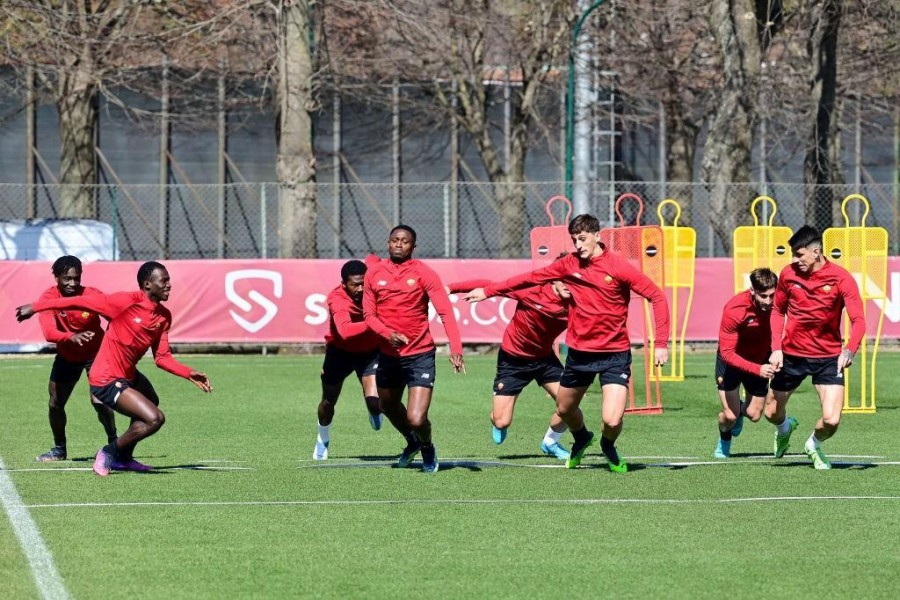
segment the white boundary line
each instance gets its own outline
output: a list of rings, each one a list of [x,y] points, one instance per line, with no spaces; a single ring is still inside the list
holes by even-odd
[[[52,556],[28,510],[24,504],[5,468],[5,464],[0,457],[0,500],[27,559],[39,592],[43,598],[56,600],[70,598],[61,577],[56,568]]]
[[[146,502],[53,503],[23,505],[21,509],[117,507],[122,508],[163,507],[220,507],[243,506],[326,506],[415,505],[586,505],[649,504],[670,505],[724,504],[757,502],[836,501],[900,501],[900,496],[796,496],[774,497],[751,497],[695,499],[624,498],[546,499],[403,499],[379,500],[308,500],[258,501],[168,501]]]
[[[15,468],[8,468],[0,467],[0,472],[41,472],[45,473],[54,472],[87,472],[92,471],[92,467],[43,467]],[[191,470],[226,471],[252,471],[256,469],[249,467],[242,467],[211,465],[197,465],[195,466],[180,466],[155,468],[154,471]]]

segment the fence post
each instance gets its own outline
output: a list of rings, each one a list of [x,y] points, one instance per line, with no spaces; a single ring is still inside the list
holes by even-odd
[[[444,257],[448,258],[452,257],[451,250],[451,224],[450,193],[449,184],[445,183],[443,186],[443,195],[444,239]]]
[[[113,239],[113,253],[112,260],[119,261],[118,240],[119,210],[117,192],[117,186],[112,186],[111,191],[111,203]]]
[[[261,258],[266,259],[267,257],[267,197],[266,193],[267,185],[263,183],[261,184],[260,201],[261,239]]]

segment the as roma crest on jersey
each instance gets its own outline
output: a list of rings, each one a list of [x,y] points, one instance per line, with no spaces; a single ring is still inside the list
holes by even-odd
[[[828,285],[826,285],[822,287],[822,289],[826,294],[831,292],[832,286]]]
[[[84,311],[81,313],[81,317],[85,319],[89,318],[91,315],[91,313],[87,311]]]
[[[609,284],[613,282],[613,280],[612,276],[608,275],[607,274],[604,278],[605,283]]]
[[[406,281],[406,282],[408,286],[412,286],[415,285],[416,281],[414,278],[411,278]]]

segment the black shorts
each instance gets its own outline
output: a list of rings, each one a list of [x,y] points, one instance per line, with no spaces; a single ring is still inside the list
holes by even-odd
[[[377,362],[376,383],[378,388],[394,389],[404,387],[424,387],[433,388],[436,377],[435,358],[436,351],[434,349],[422,353],[408,356],[395,356],[379,353]]]
[[[89,370],[93,362],[93,358],[83,362],[71,362],[62,357],[58,353],[55,357],[51,370],[49,381],[57,383],[77,383],[80,379],[82,372]]]
[[[715,368],[715,372],[717,388],[722,391],[732,391],[737,389],[739,385],[743,385],[746,392],[755,397],[764,397],[768,394],[769,380],[758,375],[754,375],[725,363],[721,356],[717,353]]]
[[[369,352],[359,353],[350,352],[327,344],[321,374],[322,383],[328,385],[340,385],[354,370],[358,378],[368,375],[375,375],[378,364],[378,349]]]
[[[791,391],[797,388],[807,376],[811,376],[813,385],[844,385],[843,374],[837,372],[837,365],[838,355],[822,358],[805,358],[784,354],[782,369],[775,374],[770,387],[776,391]]]
[[[493,386],[493,394],[497,396],[517,396],[530,382],[535,381],[542,386],[548,383],[559,383],[562,374],[563,368],[558,358],[553,354],[540,358],[526,358],[518,357],[507,352],[501,348],[498,353],[496,375]]]
[[[90,386],[91,394],[104,404],[110,408],[115,408],[115,406],[120,394],[126,389],[133,388],[138,391],[151,401],[154,405],[159,406],[159,399],[150,381],[142,374],[138,370],[134,380],[128,380],[123,378],[115,380],[103,386]]]
[[[563,373],[560,380],[560,385],[569,388],[589,387],[593,383],[595,375],[599,375],[601,386],[608,384],[629,385],[631,372],[632,356],[631,350],[615,352],[597,352],[581,351],[569,348]]]

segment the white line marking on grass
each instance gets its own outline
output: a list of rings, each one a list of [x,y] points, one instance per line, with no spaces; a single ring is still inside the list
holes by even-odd
[[[647,468],[669,468],[699,466],[718,466],[759,464],[774,465],[812,465],[805,456],[798,455],[796,460],[775,459],[774,457],[750,457],[739,459],[692,461],[644,462],[628,461],[636,467]],[[441,459],[441,466],[470,468],[505,467],[551,469],[565,468],[565,463],[561,462],[554,464],[532,464],[493,460],[469,459]],[[396,464],[396,460],[361,461],[351,462],[337,462],[341,459],[322,461],[304,461],[296,469],[385,468],[391,467]],[[887,466],[900,465],[900,461],[874,461],[870,462],[854,461],[832,461],[833,466]],[[583,463],[584,467],[604,467],[605,462],[597,462]],[[421,460],[411,463],[411,468],[421,467]]]
[[[225,466],[212,465],[208,466],[199,464],[195,466],[156,467],[154,470],[162,471],[177,470],[200,470],[223,471],[227,470],[238,471],[252,471],[256,469],[249,467]],[[89,467],[46,467],[42,468],[38,467],[24,468],[8,468],[2,467],[0,471],[11,472],[68,472],[77,471],[88,472],[93,470]]]
[[[50,508],[85,508],[108,507],[136,508],[153,507],[229,507],[252,506],[355,506],[378,505],[554,505],[600,505],[631,504],[719,504],[753,502],[840,501],[900,501],[900,496],[785,496],[783,497],[751,497],[696,499],[628,498],[541,499],[512,499],[508,498],[486,499],[401,499],[379,500],[314,500],[250,501],[174,501],[75,503],[49,503],[25,505],[21,508],[33,509]]]
[[[69,597],[68,593],[54,563],[52,555],[44,542],[36,525],[18,493],[10,477],[5,471],[5,464],[0,457],[0,499],[11,523],[14,531],[26,556],[40,594],[43,598],[52,599],[64,599]]]

